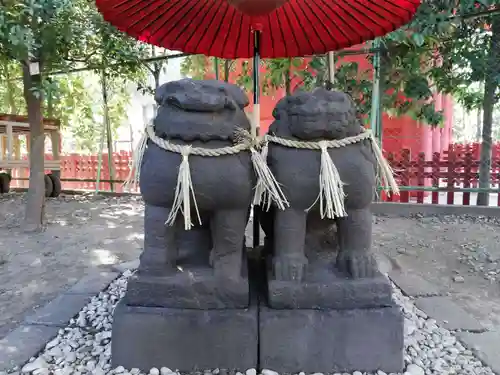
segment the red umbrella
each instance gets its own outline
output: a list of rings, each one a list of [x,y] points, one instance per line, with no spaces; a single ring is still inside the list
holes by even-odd
[[[253,130],[254,136],[260,116],[259,105],[258,75],[259,57],[270,58],[304,56],[324,53],[349,47],[391,32],[410,21],[422,0],[148,0],[96,0],[96,5],[107,21],[136,39],[168,49],[229,59],[253,57],[254,90],[254,119]],[[254,216],[254,244],[258,245],[258,218]]]
[[[324,53],[349,47],[391,32],[410,21],[420,4],[421,0],[288,0],[166,0],[96,0],[97,6],[104,18],[119,29],[142,41],[172,50],[230,59],[241,58],[249,58],[254,56],[254,43],[252,32],[259,29],[261,36],[258,54],[263,58],[272,58],[302,56]]]

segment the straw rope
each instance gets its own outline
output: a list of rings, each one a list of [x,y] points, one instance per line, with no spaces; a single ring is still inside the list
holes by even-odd
[[[318,197],[309,209],[311,209],[319,199],[321,218],[326,217],[332,219],[336,217],[342,217],[347,215],[344,206],[345,195],[343,189],[343,184],[337,169],[327,151],[328,148],[342,148],[366,140],[370,140],[375,157],[380,170],[380,176],[385,190],[390,190],[395,194],[399,194],[399,188],[394,178],[392,169],[383,155],[376,138],[370,130],[361,127],[362,132],[355,136],[348,137],[338,140],[306,141],[301,141],[286,139],[275,136],[267,135],[264,137],[265,141],[277,144],[286,147],[300,149],[321,150],[321,161],[319,181],[320,191]],[[259,202],[259,196],[254,199]]]
[[[182,155],[182,161],[179,167],[179,171],[172,209],[168,218],[166,224],[173,225],[179,211],[183,214],[185,230],[190,230],[193,225],[191,218],[191,198],[192,198],[199,223],[202,224],[196,201],[191,178],[189,163],[189,155],[195,155],[205,157],[214,157],[226,155],[233,155],[243,151],[250,151],[252,164],[259,182],[255,189],[259,196],[266,195],[282,210],[289,205],[285,197],[262,155],[256,149],[261,144],[261,139],[252,137],[249,132],[241,129],[236,134],[238,143],[232,146],[212,149],[175,144],[159,137],[155,134],[153,125],[148,124],[135,152],[131,168],[124,187],[137,186],[140,179],[140,170],[148,139],[164,150]]]
[[[213,149],[174,144],[155,135],[153,127],[150,123],[147,127],[135,152],[130,173],[125,183],[126,188],[137,184],[140,178],[140,168],[148,139],[164,150],[183,155],[179,171],[172,210],[166,224],[173,225],[179,211],[183,213],[186,231],[193,226],[191,219],[191,199],[192,197],[199,222],[201,223],[191,179],[189,164],[189,155],[195,155],[205,157],[215,157],[225,155],[233,155],[243,151],[250,151],[252,164],[257,177],[257,182],[253,201],[254,205],[261,205],[269,209],[273,201],[283,211],[289,204],[278,183],[267,165],[268,142],[291,148],[317,150],[321,150],[321,162],[319,180],[320,191],[318,197],[309,209],[319,201],[321,217],[331,218],[347,216],[344,206],[345,195],[339,173],[328,152],[328,148],[340,148],[369,139],[380,171],[382,182],[386,190],[392,190],[394,194],[399,194],[399,188],[393,176],[393,171],[384,157],[376,139],[371,131],[365,129],[358,135],[338,140],[324,140],[316,142],[291,140],[269,135],[262,137],[253,137],[246,131],[242,129],[236,134],[238,143],[232,146]]]

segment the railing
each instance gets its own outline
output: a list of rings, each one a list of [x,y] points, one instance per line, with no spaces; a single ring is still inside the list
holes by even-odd
[[[486,191],[490,193],[490,205],[500,206],[500,144],[494,144],[491,170],[490,187],[484,190],[478,189],[479,159],[480,144],[471,144],[465,145],[458,144],[450,146],[448,150],[442,153],[434,153],[431,158],[426,158],[425,154],[421,153],[412,155],[409,150],[404,149],[396,155],[391,153],[386,155],[395,172],[396,179],[401,187],[401,196],[393,196],[382,191],[380,198],[385,201],[442,204],[452,204],[475,205],[477,193],[481,191]],[[61,177],[64,189],[71,190],[96,190],[96,185],[98,162],[98,155],[89,155],[69,154],[61,156]],[[130,152],[123,151],[113,154],[112,158],[113,174],[112,182],[108,170],[108,157],[106,153],[102,157],[102,172],[98,190],[123,192],[122,183],[129,174],[132,157]],[[28,170],[19,168],[14,174],[13,186],[22,187],[28,187]],[[47,159],[51,159],[51,155],[46,155]]]

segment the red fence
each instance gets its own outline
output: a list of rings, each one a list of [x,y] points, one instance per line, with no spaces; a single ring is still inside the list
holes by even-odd
[[[384,199],[390,201],[441,204],[459,204],[468,205],[475,204],[477,193],[469,191],[459,191],[461,190],[478,188],[480,144],[455,144],[450,146],[448,150],[441,153],[434,153],[431,160],[425,158],[425,154],[410,155],[409,150],[402,150],[398,155],[388,154],[387,158],[394,170],[396,178],[401,187],[410,187],[402,191],[399,197],[383,195]],[[500,206],[500,145],[496,144],[493,148],[492,153],[490,184],[490,205]]]
[[[475,192],[461,192],[460,189],[477,188],[478,184],[479,158],[480,144],[469,144],[465,145],[455,144],[441,154],[435,153],[431,160],[427,159],[423,153],[412,155],[409,150],[403,150],[396,155],[391,153],[386,155],[395,172],[396,179],[401,187],[409,187],[401,192],[400,196],[393,196],[382,193],[382,199],[389,201],[443,204],[462,204],[466,205],[475,204]],[[87,190],[95,190],[98,167],[98,157],[75,154],[61,156],[61,175],[64,189]],[[495,195],[491,204],[500,206],[500,144],[494,144],[491,168],[491,193]],[[114,153],[112,158],[114,173],[114,180],[125,180],[129,173],[131,161],[131,152]],[[110,179],[108,168],[108,155],[104,154],[102,160],[102,166],[100,179],[105,181]],[[28,170],[19,170],[14,174],[14,178],[27,178]],[[110,182],[100,182],[99,189],[105,191],[111,191]],[[114,191],[123,192],[122,182],[114,182]],[[27,181],[17,180],[16,184],[20,187],[27,187]],[[414,187],[419,187],[423,190],[418,190]]]
[[[61,176],[63,189],[70,190],[95,190],[99,164],[97,155],[68,154],[61,156]],[[112,155],[113,181],[124,181],[128,176],[132,159],[130,152],[122,151]],[[103,154],[100,181],[110,180],[108,164],[108,154]],[[28,175],[28,169],[19,169],[13,173],[14,179],[19,178],[27,179]],[[106,191],[111,191],[111,182],[99,182],[99,190]],[[122,182],[113,182],[114,192],[123,192]],[[28,187],[28,181],[24,180],[16,180],[14,186],[23,187]],[[45,158],[52,159],[51,155],[47,154]]]

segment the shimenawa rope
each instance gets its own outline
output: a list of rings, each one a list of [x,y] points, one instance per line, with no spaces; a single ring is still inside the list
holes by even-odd
[[[318,197],[309,209],[311,209],[319,199],[321,218],[326,217],[332,219],[335,217],[342,217],[347,215],[344,206],[345,195],[343,189],[343,184],[337,169],[327,151],[328,148],[340,148],[369,139],[371,143],[374,155],[377,163],[380,169],[381,180],[387,190],[391,190],[395,194],[399,194],[399,188],[394,178],[392,169],[385,158],[378,144],[377,140],[371,131],[362,127],[362,132],[355,136],[348,137],[338,140],[324,140],[317,142],[291,140],[269,135],[265,135],[264,139],[268,142],[274,143],[285,147],[302,149],[321,150],[321,163],[319,181],[320,191]],[[257,196],[255,200],[260,200]]]
[[[340,148],[369,139],[378,165],[379,165],[383,184],[395,194],[399,194],[399,189],[393,175],[393,171],[384,157],[376,139],[370,131],[363,128],[363,132],[358,135],[338,140],[312,142],[291,140],[269,135],[260,138],[252,139],[249,133],[242,130],[238,133],[239,143],[233,146],[215,149],[198,148],[187,145],[177,145],[156,136],[152,125],[148,125],[134,155],[131,171],[125,184],[126,188],[132,184],[137,185],[140,177],[140,168],[148,138],[161,148],[171,152],[180,153],[183,158],[180,166],[173,207],[166,224],[173,225],[179,210],[183,213],[186,231],[192,228],[190,205],[190,199],[192,195],[199,222],[201,221],[196,202],[191,179],[188,156],[191,154],[200,156],[211,157],[235,154],[248,149],[251,153],[251,159],[257,178],[257,183],[253,203],[257,205],[262,205],[269,209],[271,202],[275,202],[279,209],[285,209],[289,204],[266,162],[269,142],[292,148],[321,150],[321,163],[319,179],[320,191],[318,197],[311,207],[319,200],[321,217],[333,218],[347,216],[344,206],[345,195],[339,173],[328,152],[327,148]],[[262,145],[260,153],[255,149]]]
[[[242,129],[236,134],[239,142],[233,146],[214,149],[195,147],[188,145],[182,145],[174,144],[155,135],[153,126],[150,123],[146,128],[144,133],[135,151],[130,172],[124,186],[128,188],[132,185],[136,187],[140,177],[140,169],[142,164],[142,160],[148,139],[164,150],[180,154],[182,155],[182,161],[179,167],[179,173],[174,198],[174,202],[166,224],[173,225],[179,211],[181,211],[184,217],[184,224],[185,230],[191,229],[193,225],[191,218],[191,205],[190,200],[193,200],[199,223],[201,224],[201,220],[198,209],[193,188],[192,183],[189,165],[189,155],[194,155],[206,157],[213,157],[225,155],[232,155],[248,149],[251,153],[251,159],[254,170],[259,181],[256,188],[256,192],[260,195],[266,194],[281,210],[289,205],[285,197],[273,175],[269,169],[265,160],[262,156],[256,149],[261,141],[257,139],[255,141],[246,130]]]

